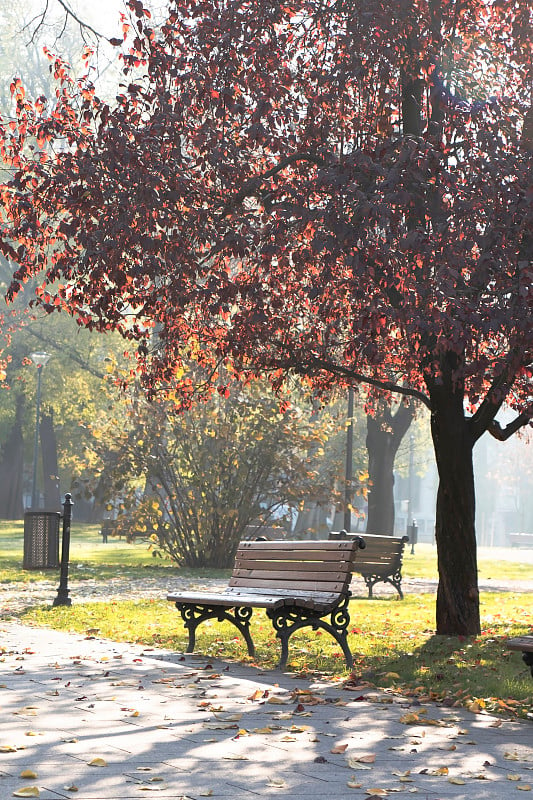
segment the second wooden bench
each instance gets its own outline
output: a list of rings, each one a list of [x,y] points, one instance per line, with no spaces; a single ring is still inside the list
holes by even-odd
[[[231,622],[244,637],[250,657],[256,655],[249,628],[253,608],[264,608],[281,642],[280,669],[287,663],[289,638],[295,631],[308,626],[315,630],[320,628],[330,633],[342,648],[348,669],[352,667],[353,660],[347,641],[349,618],[348,607],[351,577],[358,550],[364,547],[364,540],[358,537],[342,541],[241,541],[238,547],[233,572],[228,586],[221,593],[195,592],[168,593],[167,599],[175,603],[189,632],[188,652],[194,652],[196,628],[207,619],[225,620]],[[329,622],[322,618],[329,616]]]
[[[374,585],[379,582],[389,583],[396,589],[401,599],[403,599],[403,593],[401,585],[403,556],[405,545],[409,540],[408,536],[397,537],[363,533],[366,549],[358,558],[353,570],[362,576],[368,589],[368,597],[372,598]],[[338,541],[356,537],[356,534],[349,534],[344,531],[330,533],[330,540]]]

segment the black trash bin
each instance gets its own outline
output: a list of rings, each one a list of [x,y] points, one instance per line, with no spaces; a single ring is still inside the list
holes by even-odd
[[[24,536],[23,569],[46,569],[59,568],[59,544],[60,512],[30,511],[24,513]]]

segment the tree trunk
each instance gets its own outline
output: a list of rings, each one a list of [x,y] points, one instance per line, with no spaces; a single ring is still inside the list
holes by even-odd
[[[374,416],[368,415],[366,444],[368,455],[368,465],[370,488],[368,499],[368,512],[366,532],[372,534],[393,535],[395,518],[394,499],[394,463],[396,454],[400,444],[412,421],[414,414],[414,405],[401,404],[393,416],[390,407],[381,403]]]
[[[480,621],[475,524],[475,496],[473,462],[473,438],[464,414],[463,403],[464,396],[463,387],[453,382],[451,369],[438,386],[435,382],[429,387],[432,406],[431,428],[439,477],[436,514],[436,543],[437,547],[439,580],[436,609],[436,633],[443,635],[476,635],[480,633]]]
[[[18,396],[16,418],[7,440],[2,449],[2,458],[0,462],[0,516],[4,519],[21,519],[23,515],[23,457],[24,451],[21,419],[23,408],[23,396]]]

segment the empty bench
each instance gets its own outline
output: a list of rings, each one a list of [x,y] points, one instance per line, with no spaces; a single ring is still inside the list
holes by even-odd
[[[522,658],[524,662],[531,670],[532,678],[533,676],[533,635],[526,635],[510,639],[507,643],[507,647],[512,650],[522,651]]]
[[[304,627],[320,628],[330,633],[342,648],[348,669],[354,663],[347,641],[349,618],[348,607],[351,577],[358,549],[364,548],[364,541],[358,536],[348,540],[336,541],[241,541],[238,547],[232,575],[228,586],[220,593],[198,592],[169,593],[166,598],[175,604],[181,615],[189,635],[187,653],[193,652],[197,627],[207,619],[228,620],[240,631],[246,643],[249,655],[254,658],[255,651],[249,628],[253,608],[263,608],[271,621],[281,644],[280,668],[284,669],[288,656],[288,644],[291,634]],[[329,616],[329,621],[322,618]]]
[[[403,557],[405,545],[409,540],[408,536],[397,537],[364,533],[364,540],[366,546],[364,552],[359,555],[353,571],[362,576],[368,589],[368,597],[372,598],[374,585],[379,582],[389,583],[396,589],[401,599],[404,599],[401,585]],[[330,540],[338,541],[356,537],[356,534],[349,534],[344,531],[330,533]]]

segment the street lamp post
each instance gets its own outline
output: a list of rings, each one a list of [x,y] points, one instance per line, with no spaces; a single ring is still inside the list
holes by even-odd
[[[32,361],[37,368],[37,383],[36,406],[35,434],[34,441],[33,463],[32,480],[32,492],[31,509],[36,510],[38,505],[37,476],[37,471],[39,444],[40,402],[41,404],[41,382],[43,369],[50,359],[50,355],[44,352],[35,352],[30,355]]]

